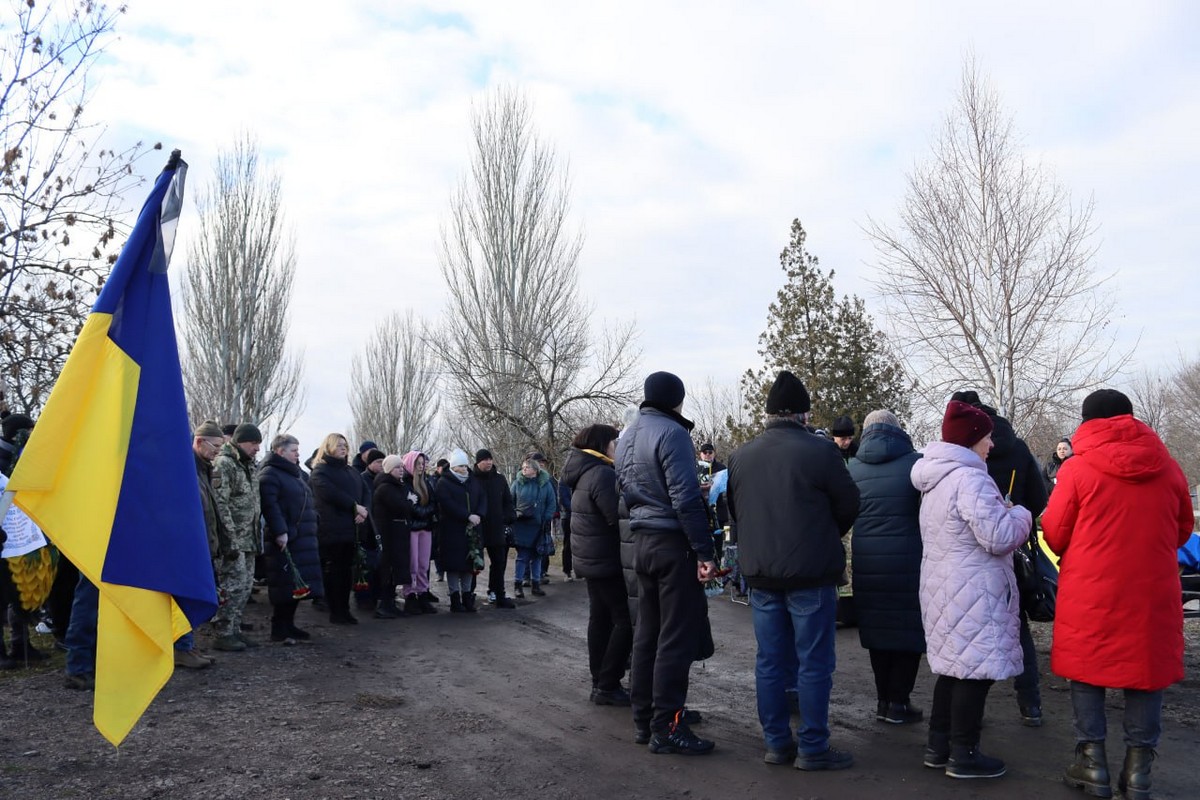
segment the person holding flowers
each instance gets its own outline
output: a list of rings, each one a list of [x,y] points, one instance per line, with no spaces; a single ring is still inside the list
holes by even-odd
[[[270,451],[259,470],[259,486],[262,514],[265,521],[265,549],[267,569],[268,595],[273,608],[270,641],[286,643],[309,639],[311,634],[295,626],[294,615],[300,600],[312,596],[323,596],[324,592],[317,539],[317,514],[314,499],[305,474],[299,465],[299,444],[296,438],[288,434],[280,434],[271,442]]]

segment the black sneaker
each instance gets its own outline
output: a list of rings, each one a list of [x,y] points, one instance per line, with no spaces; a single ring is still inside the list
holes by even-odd
[[[591,702],[597,705],[614,706],[630,706],[630,697],[627,691],[623,688],[618,686],[617,688],[607,690],[598,688],[592,691]]]
[[[666,732],[653,732],[650,737],[648,746],[651,753],[657,754],[705,755],[711,753],[715,747],[714,741],[697,738],[684,723],[676,723]]]
[[[957,779],[982,779],[997,778],[1003,776],[1006,771],[1006,766],[1002,760],[984,755],[979,751],[978,747],[968,748],[956,746],[952,748],[951,754],[944,773],[949,777]]]
[[[912,708],[909,703],[888,703],[884,712],[883,721],[890,724],[909,724],[919,722],[923,719],[923,712],[917,709]]]
[[[927,740],[927,744],[924,750],[923,761],[924,766],[936,769],[945,769],[949,761],[950,753],[949,733],[930,731]]]
[[[310,633],[299,628],[294,625],[290,625],[288,632],[291,638],[299,640],[311,640],[311,635]]]
[[[798,754],[794,762],[794,768],[801,770],[808,771],[839,770],[851,767],[855,761],[850,753],[829,747],[825,752],[814,754]]]
[[[1022,720],[1022,724],[1027,727],[1041,727],[1043,723],[1043,715],[1039,704],[1032,704],[1030,705],[1020,705],[1020,715]]]
[[[765,753],[763,760],[767,765],[785,765],[793,763],[797,755],[797,751],[795,747],[780,750],[768,749]]]

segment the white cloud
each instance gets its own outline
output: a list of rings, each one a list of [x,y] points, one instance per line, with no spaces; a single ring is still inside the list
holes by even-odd
[[[1191,257],[1199,167],[1191,139],[1199,121],[1197,12],[1184,1],[1139,8],[1113,3],[1016,3],[989,7],[951,2],[870,4],[619,2],[588,6],[541,2],[437,4],[346,2],[317,13],[223,0],[190,6],[141,0],[122,19],[88,114],[109,124],[112,137],[159,139],[186,152],[194,190],[207,179],[213,155],[243,130],[253,131],[283,176],[288,214],[296,230],[300,260],[292,337],[306,351],[312,399],[298,431],[306,443],[350,420],[343,393],[351,355],[376,319],[393,308],[413,307],[433,317],[443,302],[436,253],[439,226],[451,188],[468,163],[468,111],[485,86],[507,83],[523,87],[535,105],[538,129],[571,163],[576,217],[587,233],[581,284],[603,318],[638,318],[648,369],[669,368],[698,383],[707,373],[729,382],[755,361],[756,340],[781,277],[777,260],[793,216],[805,223],[811,251],[836,272],[838,289],[868,295],[873,253],[859,227],[868,214],[889,220],[903,194],[905,173],[927,153],[929,139],[950,106],[964,55],[972,51],[1003,94],[1033,156],[1043,158],[1078,198],[1095,197],[1102,269],[1116,270],[1124,330],[1141,332],[1145,360],[1171,358],[1180,347],[1195,348],[1194,313],[1200,294]]]

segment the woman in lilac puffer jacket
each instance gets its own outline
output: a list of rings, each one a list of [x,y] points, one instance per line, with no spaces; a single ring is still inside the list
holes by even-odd
[[[923,495],[920,518],[923,552],[920,581],[920,598],[929,665],[937,676],[924,765],[942,769],[952,778],[989,778],[1004,775],[1004,763],[979,752],[980,729],[988,691],[994,681],[1019,675],[1023,670],[1019,633],[1019,599],[1010,555],[1027,539],[1033,522],[1028,510],[1005,501],[987,471],[985,458],[991,447],[992,422],[986,413],[964,403],[951,401],[942,424],[943,441],[929,444],[911,470],[912,483]]]

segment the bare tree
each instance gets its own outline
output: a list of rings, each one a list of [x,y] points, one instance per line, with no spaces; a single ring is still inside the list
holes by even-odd
[[[709,375],[701,384],[689,390],[685,402],[685,414],[695,425],[691,435],[697,447],[706,442],[711,442],[719,453],[726,455],[739,443],[734,437],[733,426],[743,418],[742,400],[738,386],[718,383]]]
[[[351,385],[349,399],[354,418],[355,440],[374,440],[385,453],[401,453],[410,448],[423,449],[431,445],[439,408],[437,366],[433,352],[425,345],[421,322],[410,311],[404,315],[395,311],[380,322],[360,353],[354,356],[351,365]]]
[[[1167,429],[1169,409],[1173,401],[1173,376],[1165,374],[1159,370],[1145,368],[1135,375],[1128,387],[1129,395],[1135,411],[1135,416],[1162,434]]]
[[[295,263],[294,236],[286,229],[282,208],[280,177],[260,162],[257,143],[248,134],[217,156],[214,180],[200,196],[200,232],[189,254],[184,303],[183,331],[186,348],[183,370],[192,419],[210,418],[228,422],[250,421],[277,431],[286,428],[303,407],[302,359],[288,351],[287,338]]]
[[[1019,149],[1011,118],[1004,113],[997,95],[969,62],[964,68],[959,97],[932,149],[931,158],[910,175],[897,230],[870,219],[866,227],[881,258],[876,286],[885,305],[894,340],[926,403],[939,409],[954,389],[975,388],[1020,430],[1027,419],[1046,416],[1049,408],[1071,408],[1083,392],[1100,386],[1120,370],[1130,353],[1117,350],[1112,325],[1114,302],[1093,269],[1092,204],[1073,205],[1067,191],[1041,166],[1029,162]]]
[[[592,329],[593,309],[579,297],[577,275],[583,236],[569,225],[569,178],[554,151],[534,134],[527,101],[515,90],[499,90],[474,110],[472,118],[473,152],[470,173],[454,191],[441,239],[440,266],[449,291],[447,322],[430,342],[440,356],[454,401],[451,405],[473,418],[457,427],[473,431],[490,449],[511,448],[500,459],[509,464],[521,448],[538,448],[553,461],[567,444],[578,425],[604,417],[617,418],[620,406],[635,397],[633,371],[640,355],[632,323],[597,332]]]
[[[146,151],[140,143],[121,151],[96,146],[102,132],[85,122],[85,110],[90,99],[89,72],[112,35],[117,18],[126,9],[85,2],[40,4],[17,0],[6,2],[0,29],[0,375],[8,402],[18,410],[35,413],[47,397],[114,261],[127,228],[119,222],[125,193],[142,181],[134,172],[135,163]]]
[[[1163,439],[1193,486],[1200,483],[1200,357],[1189,360],[1181,359],[1180,363],[1171,375],[1168,392]],[[1139,409],[1135,405],[1135,414]]]

